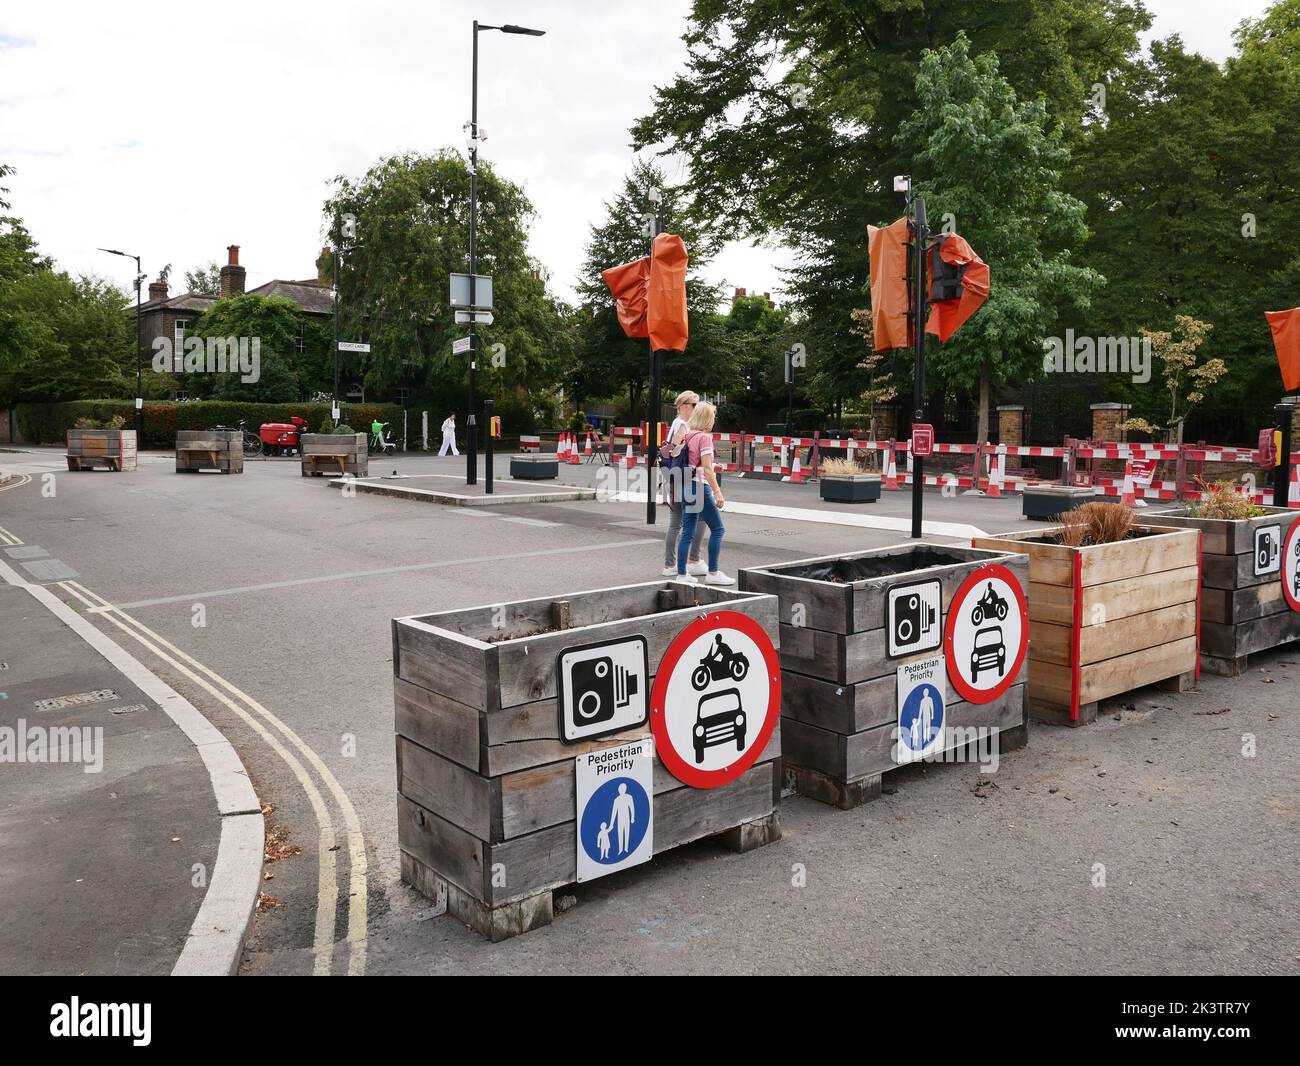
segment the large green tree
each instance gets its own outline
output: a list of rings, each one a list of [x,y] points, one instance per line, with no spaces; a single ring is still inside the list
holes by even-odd
[[[787,285],[801,319],[810,370],[852,389],[862,344],[852,333],[851,311],[862,304],[868,276],[865,225],[901,215],[902,201],[892,190],[892,175],[909,172],[921,181],[934,179],[913,156],[915,146],[895,140],[896,131],[925,102],[916,98],[916,78],[924,50],[950,45],[964,29],[975,51],[999,54],[1001,71],[1020,101],[1043,100],[1048,118],[1079,139],[1094,84],[1110,80],[1126,67],[1150,21],[1141,3],[1124,0],[885,0],[848,4],[835,0],[696,0],[685,39],[688,49],[686,70],[656,92],[653,110],[633,128],[634,144],[685,153],[690,165],[690,187],[700,209],[719,219],[730,235],[779,238],[797,257]]]
[[[186,373],[185,378],[189,394],[196,397],[253,402],[284,403],[306,399],[311,389],[306,381],[297,347],[301,314],[293,302],[285,298],[238,294],[218,301],[202,314],[191,327],[188,335],[202,339],[248,339],[250,356],[252,339],[258,339],[259,364],[256,381],[244,381],[241,373]]]
[[[368,396],[381,396],[402,385],[425,397],[459,394],[468,375],[467,357],[451,354],[452,341],[465,334],[449,304],[449,274],[467,272],[471,177],[464,157],[446,149],[432,156],[408,154],[383,159],[359,179],[337,177],[334,194],[324,206],[331,246],[343,249],[339,262],[340,319],[343,339],[368,340],[373,349],[367,358],[345,355],[347,379],[363,376]],[[480,160],[478,179],[477,273],[493,276],[494,323],[479,329],[478,378],[481,396],[541,396],[561,380],[573,357],[573,332],[559,303],[547,293],[548,273],[527,253],[527,234],[535,211],[521,188]],[[343,237],[344,215],[355,217],[356,237]],[[325,261],[320,268],[328,278],[333,265]]]
[[[1070,251],[1085,239],[1084,203],[1060,191],[1061,173],[1069,158],[1059,127],[1049,128],[1043,101],[1020,102],[991,53],[971,58],[969,41],[961,33],[951,45],[926,53],[917,75],[915,96],[923,105],[901,126],[898,136],[925,177],[915,183],[917,193],[926,196],[931,230],[939,231],[945,218],[992,267],[991,296],[946,344],[931,343],[929,362],[939,375],[965,389],[978,389],[977,441],[988,441],[990,392],[1001,381],[1024,381],[1043,372],[1043,341],[1062,309],[1084,313],[1105,280],[1097,271],[1074,264]]]

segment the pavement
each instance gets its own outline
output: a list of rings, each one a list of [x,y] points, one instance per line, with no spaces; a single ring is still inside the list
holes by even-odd
[[[960,764],[894,770],[881,800],[845,813],[796,797],[783,801],[784,839],[747,855],[730,855],[706,840],[659,857],[650,865],[573,888],[576,903],[550,927],[498,945],[486,944],[399,881],[396,836],[390,618],[654,579],[662,562],[663,519],[647,528],[644,504],[621,498],[495,506],[445,506],[329,489],[324,478],[301,479],[295,462],[248,463],[243,475],[175,474],[172,456],[145,453],[134,474],[68,473],[58,451],[33,449],[0,462],[30,480],[0,493],[0,527],[76,572],[30,575],[183,695],[239,753],[279,843],[239,967],[242,974],[871,972],[1054,973],[1292,973],[1296,970],[1298,803],[1297,648],[1251,658],[1251,674],[1237,681],[1206,677],[1192,694],[1142,690],[1106,705],[1096,726],[1074,730],[1036,726],[1026,749],[1006,755],[994,775]],[[815,487],[727,477],[725,570],[900,542],[911,494],[899,491],[865,507],[822,504]],[[990,532],[1026,527],[1016,496],[1000,499],[926,493],[932,540],[960,542],[967,526]],[[371,462],[371,474],[463,475],[465,459],[401,455]],[[575,466],[560,479],[587,488],[604,474]],[[39,921],[47,939],[61,936],[56,923]]]

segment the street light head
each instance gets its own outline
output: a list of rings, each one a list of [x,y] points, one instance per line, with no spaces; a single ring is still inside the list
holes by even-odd
[[[111,254],[122,256],[127,254],[117,250],[103,248],[99,248],[98,250]]]
[[[911,188],[911,180],[909,175],[896,175],[893,179],[893,191],[896,193],[909,193]]]
[[[500,27],[501,32],[505,33],[514,34],[536,36],[544,36],[546,31],[508,24]]]

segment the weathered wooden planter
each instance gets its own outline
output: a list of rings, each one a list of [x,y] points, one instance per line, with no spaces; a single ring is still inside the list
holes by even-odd
[[[340,475],[349,474],[358,477],[368,476],[368,451],[366,434],[303,434],[300,439],[301,449],[301,476],[328,474]]]
[[[1005,551],[979,551],[962,547],[907,545],[739,571],[741,589],[776,594],[780,603],[783,757],[785,771],[798,793],[848,810],[880,796],[882,774],[898,766],[892,749],[897,736],[896,680],[899,666],[933,656],[943,647],[893,658],[887,657],[886,605],[891,587],[935,579],[941,584],[942,608],[933,623],[941,629],[955,591],[972,572],[993,562],[1010,568],[1027,592],[1030,571],[1025,558]],[[945,721],[950,727],[986,727],[997,731],[1001,751],[1023,746],[1027,739],[1025,667],[1023,662],[1012,685],[1002,696],[983,704],[958,699],[946,678]]]
[[[515,454],[510,459],[510,477],[519,480],[533,480],[554,479],[558,477],[558,460],[554,454]]]
[[[1221,676],[1239,676],[1246,670],[1248,656],[1300,638],[1300,612],[1292,610],[1282,591],[1285,569],[1279,556],[1293,522],[1300,521],[1300,513],[1283,508],[1269,508],[1269,514],[1250,519],[1235,520],[1189,517],[1176,511],[1153,516],[1149,524],[1199,530],[1201,534],[1201,603],[1200,662],[1202,669]]]
[[[403,880],[434,900],[446,893],[447,911],[494,942],[551,922],[553,890],[576,881],[575,804],[575,756],[617,746],[650,734],[649,724],[592,741],[566,744],[560,739],[556,657],[568,648],[637,635],[645,637],[650,684],[666,649],[686,626],[713,607],[752,616],[774,642],[778,639],[776,599],[750,593],[658,582],[393,620],[399,847]],[[718,836],[729,848],[744,851],[779,838],[780,726],[752,765],[732,783],[708,790],[689,787],[670,774],[657,756],[654,768],[653,848],[655,855],[701,837]]]
[[[195,472],[203,470],[215,470],[224,474],[242,473],[244,468],[244,455],[242,433],[237,430],[179,430],[176,435],[176,472]]]
[[[821,474],[819,478],[820,498],[825,501],[854,503],[875,502],[881,498],[881,480],[877,475],[858,475]]]
[[[1194,684],[1197,668],[1197,621],[1199,578],[1198,532],[1153,525],[1139,528],[1139,534],[1121,542],[1075,548],[1055,543],[1056,529],[974,538],[973,546],[1028,555],[1030,588],[1029,708],[1033,717],[1058,724],[1077,725],[1096,720],[1099,701],[1143,686],[1162,683],[1178,692]]]
[[[67,464],[70,471],[93,469],[98,462],[115,471],[135,471],[138,465],[137,439],[136,430],[72,428],[67,430]]]

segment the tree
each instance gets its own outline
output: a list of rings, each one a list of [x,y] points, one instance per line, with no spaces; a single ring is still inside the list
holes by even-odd
[[[686,154],[694,204],[731,235],[778,239],[798,257],[787,283],[812,368],[827,384],[838,381],[851,398],[861,344],[850,332],[852,309],[862,306],[868,275],[865,223],[894,220],[902,207],[890,184],[893,174],[920,173],[907,144],[894,140],[894,132],[921,104],[914,89],[923,51],[949,45],[964,28],[976,49],[1001,55],[1001,71],[1020,100],[1043,99],[1047,116],[1076,141],[1084,136],[1082,121],[1094,83],[1109,81],[1127,66],[1150,19],[1141,4],[1127,0],[1012,0],[978,5],[930,0],[848,4],[835,0],[697,0],[685,38],[688,49],[686,71],[656,91],[652,112],[633,127],[633,144]]]
[[[1105,279],[1097,272],[1071,263],[1071,248],[1085,239],[1084,204],[1060,190],[1061,172],[1070,158],[1059,128],[1049,128],[1043,101],[1020,102],[1008,81],[999,74],[997,57],[989,53],[971,59],[969,42],[962,33],[950,46],[926,52],[916,79],[916,98],[924,103],[899,129],[898,140],[910,147],[917,194],[925,196],[934,231],[946,218],[993,269],[989,299],[946,344],[932,343],[928,360],[942,378],[964,388],[979,388],[978,441],[988,440],[991,387],[1002,381],[1023,381],[1043,371],[1043,340],[1064,307],[1085,311]]]
[[[1149,339],[1153,357],[1160,360],[1169,401],[1169,417],[1164,426],[1173,443],[1182,444],[1184,425],[1191,411],[1205,399],[1205,391],[1227,373],[1227,366],[1221,358],[1211,358],[1202,363],[1198,362],[1198,350],[1213,327],[1188,315],[1177,315],[1174,331],[1140,331],[1141,335]],[[1119,429],[1159,434],[1161,429],[1139,416],[1120,424]]]
[[[874,329],[870,308],[858,308],[850,312],[853,324],[850,332],[862,339],[864,347],[862,358],[855,368],[865,377],[864,387],[859,398],[867,403],[870,414],[870,437],[875,440],[876,426],[876,405],[895,399],[897,392],[892,373],[885,368],[887,352],[874,350]]]
[[[358,180],[339,176],[324,209],[331,246],[343,249],[339,262],[340,321],[343,337],[371,342],[372,352],[347,372],[364,378],[368,394],[383,394],[401,385],[440,400],[462,394],[469,366],[464,356],[451,354],[452,340],[465,334],[448,302],[449,274],[467,272],[471,180],[467,162],[458,152],[444,150],[430,157],[412,153],[383,159]],[[494,324],[479,328],[478,378],[482,395],[541,395],[559,381],[572,356],[573,342],[558,302],[546,294],[547,272],[527,254],[527,229],[535,212],[521,188],[479,161],[478,273],[493,276]],[[343,214],[356,216],[357,237],[345,240],[341,231]]]
[[[260,365],[257,381],[244,381],[240,372],[186,374],[186,382],[191,395],[207,398],[272,403],[292,402],[305,399],[308,393],[297,357],[300,312],[293,302],[281,297],[267,297],[250,294],[238,294],[219,300],[195,321],[188,335],[204,339],[248,339],[250,355],[252,339],[258,339]]]
[[[688,388],[703,392],[724,390],[739,384],[737,338],[728,335],[717,312],[722,289],[699,276],[722,244],[715,230],[697,222],[685,189],[667,184],[663,172],[653,164],[639,159],[612,200],[604,204],[605,221],[591,226],[583,266],[576,286],[583,311],[575,384],[583,396],[617,396],[625,390],[631,411],[643,411],[650,353],[645,339],[626,337],[618,323],[613,299],[600,274],[606,269],[641,258],[649,253],[648,216],[655,210],[649,196],[653,189],[661,193],[659,212],[666,232],[681,236],[690,258],[686,283],[690,336],[684,356],[666,356],[663,385],[670,393]]]
[[[214,260],[185,272],[185,281],[186,291],[198,295],[217,297],[220,293],[220,268]]]

